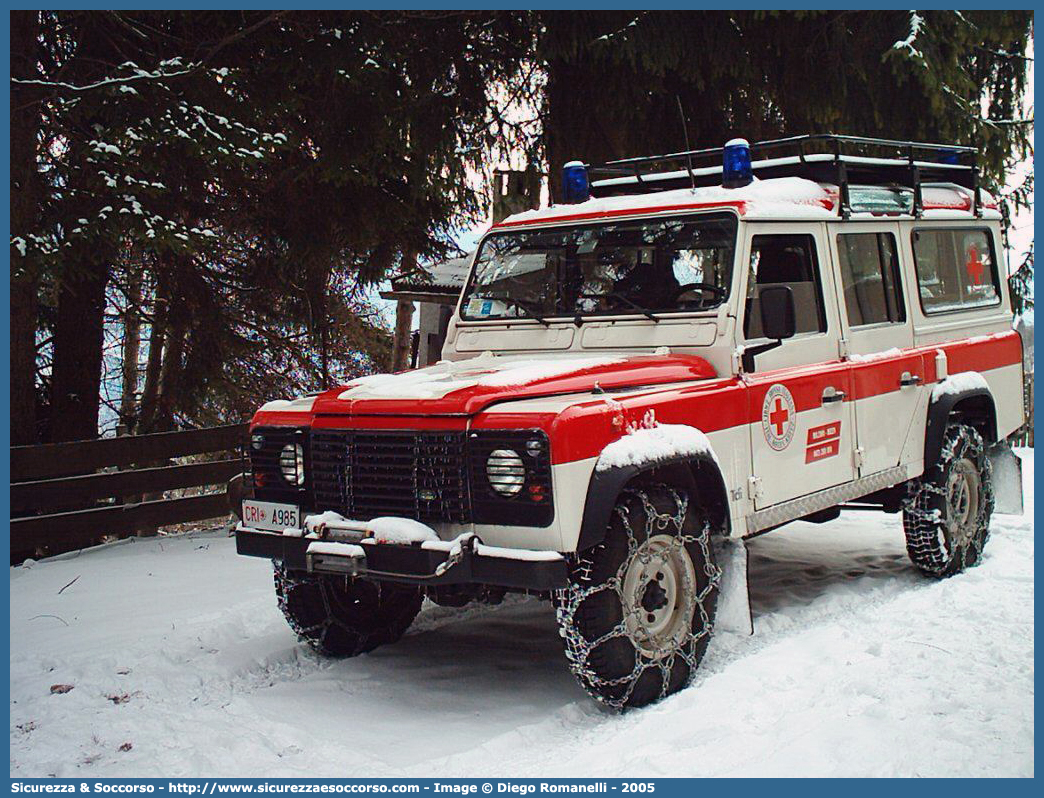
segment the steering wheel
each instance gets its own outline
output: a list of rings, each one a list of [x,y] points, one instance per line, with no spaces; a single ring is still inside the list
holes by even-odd
[[[680,297],[684,294],[690,291],[701,291],[713,294],[715,299],[722,301],[726,298],[726,290],[713,284],[700,282],[695,282],[679,286],[674,295],[673,302],[677,304]],[[702,296],[698,303],[702,306],[704,303]]]
[[[700,282],[695,282],[682,285],[676,290],[674,297],[675,301],[683,294],[693,290],[698,290],[713,293],[717,298],[724,299],[726,295],[726,290],[713,284]]]

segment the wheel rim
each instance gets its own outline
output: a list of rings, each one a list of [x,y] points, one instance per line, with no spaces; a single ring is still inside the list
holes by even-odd
[[[977,527],[981,481],[975,464],[970,459],[964,458],[955,463],[951,470],[947,487],[947,501],[948,517],[947,532],[952,551],[966,546],[972,539]]]
[[[644,542],[633,555],[624,574],[622,600],[626,633],[642,656],[652,660],[659,660],[671,654],[686,637],[690,629],[694,610],[696,577],[693,563],[682,541],[670,535],[657,535]]]

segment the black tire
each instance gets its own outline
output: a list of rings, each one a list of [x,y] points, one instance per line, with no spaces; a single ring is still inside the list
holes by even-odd
[[[689,684],[708,644],[715,613],[720,572],[712,558],[710,526],[690,502],[686,490],[662,484],[629,487],[617,498],[605,540],[580,556],[571,568],[570,587],[555,594],[556,614],[571,671],[588,694],[613,709],[643,706],[680,690]]]
[[[316,651],[324,656],[351,657],[370,651],[380,645],[397,641],[408,629],[421,607],[423,595],[420,589],[408,586],[342,577],[291,572],[275,563],[275,586],[279,606],[291,628]]]
[[[949,577],[977,564],[989,536],[989,526],[994,504],[992,469],[982,437],[975,428],[954,421],[947,426],[938,462],[928,465],[922,477],[909,483],[903,518],[908,553],[915,566],[925,574],[938,578]]]

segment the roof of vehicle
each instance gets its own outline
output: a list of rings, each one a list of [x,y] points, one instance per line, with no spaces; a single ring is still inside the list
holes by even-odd
[[[749,185],[737,188],[710,186],[595,198],[577,204],[561,204],[538,210],[531,210],[508,217],[493,229],[501,229],[534,225],[606,220],[618,217],[720,209],[733,210],[744,219],[783,221],[840,221],[838,205],[839,190],[837,185],[817,182],[799,177],[753,179]],[[902,197],[912,195],[911,189],[877,186],[852,186],[850,191],[862,198],[862,203],[852,200],[852,220],[912,218],[912,210],[901,211]],[[927,184],[922,184],[924,218],[973,219],[973,194],[969,189],[953,184]],[[984,218],[999,219],[995,201],[983,192]],[[892,210],[884,210],[891,202]]]

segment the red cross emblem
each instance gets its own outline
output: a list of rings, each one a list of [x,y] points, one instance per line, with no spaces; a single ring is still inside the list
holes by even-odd
[[[776,397],[774,410],[770,414],[769,418],[770,424],[774,427],[777,436],[782,437],[786,423],[790,416],[789,410],[783,407],[783,402],[780,397]]]
[[[792,395],[785,385],[779,384],[773,384],[768,390],[763,400],[762,415],[761,421],[766,441],[769,447],[776,451],[781,451],[787,448],[794,436],[796,428],[796,408]]]
[[[966,269],[974,285],[981,285],[984,273],[985,265],[979,256],[977,248],[973,244],[968,251],[968,258],[966,264]]]

